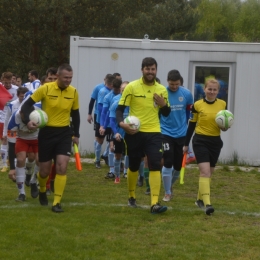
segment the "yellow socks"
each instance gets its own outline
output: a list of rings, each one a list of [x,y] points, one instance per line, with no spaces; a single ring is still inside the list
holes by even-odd
[[[67,178],[67,175],[61,175],[57,173],[55,178],[54,185],[54,197],[53,206],[54,206],[58,203],[60,203],[65,187]]]
[[[210,178],[200,177],[199,180],[199,190],[198,195],[199,199],[202,199],[204,203],[205,207],[207,205],[211,205],[210,200]]]
[[[129,194],[129,198],[131,197],[135,198],[135,193],[136,185],[138,177],[138,171],[134,172],[132,172],[128,167],[127,174],[127,181]]]
[[[160,171],[150,171],[149,177],[149,181],[151,197],[151,205],[158,203],[158,199],[160,191],[161,185],[161,175]]]
[[[38,172],[37,176],[39,184],[40,190],[41,193],[46,192],[46,184],[48,180],[48,177],[50,176],[48,176],[44,178],[41,177],[39,173]]]

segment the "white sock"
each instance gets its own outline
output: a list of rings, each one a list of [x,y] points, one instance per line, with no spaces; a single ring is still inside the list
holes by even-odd
[[[24,167],[18,168],[20,167],[16,167],[16,182],[19,193],[20,194],[25,194],[24,184],[25,178],[25,169]]]
[[[35,164],[34,169],[34,171],[31,178],[30,183],[33,184],[37,182],[37,175],[39,171],[39,166],[38,168],[37,164]]]
[[[8,145],[1,145],[1,154],[3,167],[7,167],[7,161],[8,149]]]
[[[33,162],[29,162],[28,158],[26,158],[26,167],[25,165],[26,170],[26,174],[32,175],[33,171],[33,169],[35,166],[35,159]]]

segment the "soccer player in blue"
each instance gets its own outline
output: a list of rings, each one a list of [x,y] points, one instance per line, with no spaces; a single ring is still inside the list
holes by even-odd
[[[99,92],[98,91],[97,104],[97,111],[96,124],[95,135],[97,142],[96,141],[95,152],[95,156],[96,160],[95,162],[96,168],[100,168],[101,148],[102,145],[104,140],[105,135],[110,134],[107,130],[104,135],[101,135],[99,131],[100,127],[100,122],[103,105],[104,98],[111,90],[113,85],[112,83],[115,78],[112,74],[108,74],[105,83],[105,87],[101,88]]]
[[[107,74],[104,79],[104,82],[95,86],[91,95],[91,98],[89,103],[89,107],[87,120],[91,125],[92,121],[94,125],[94,130],[96,133],[97,123],[98,103],[97,101],[99,92],[104,86],[105,88],[105,83],[108,76],[112,74]],[[97,136],[95,136],[94,147],[95,155],[96,153],[97,142],[98,143],[103,143],[103,137],[101,138]],[[101,158],[103,158],[107,164],[108,159],[107,158],[107,157],[102,155]],[[94,107],[94,118],[92,117],[92,113]],[[96,158],[95,161],[96,163]]]
[[[122,83],[121,79],[117,79],[115,78],[112,83],[113,86],[111,91],[104,97],[103,105],[100,120],[100,127],[99,131],[101,135],[105,135],[106,132],[107,134],[107,142],[108,140],[110,144],[109,155],[109,165],[110,169],[108,173],[105,177],[105,178],[110,179],[114,179],[114,159],[113,144],[112,133],[109,120],[109,109],[115,97],[120,94],[120,87]]]
[[[113,133],[114,156],[114,175],[115,175],[115,184],[117,184],[120,183],[120,164],[121,164],[121,159],[123,155],[125,155],[125,167],[124,167],[124,174],[126,174],[126,171],[128,167],[128,158],[127,158],[127,155],[125,155],[125,143],[124,142],[125,131],[123,129],[118,126],[117,122],[116,122],[116,109],[118,105],[118,103],[127,84],[129,83],[128,81],[124,81],[121,85],[120,87],[120,94],[119,95],[117,95],[113,98],[111,106],[109,107],[109,120],[110,120],[110,125]],[[126,118],[129,115],[129,107],[126,107],[123,114],[123,118]]]
[[[187,128],[187,110],[189,113],[193,104],[193,98],[191,92],[187,89],[181,87],[181,76],[178,70],[171,70],[168,74],[167,78],[168,84],[167,90],[171,111],[170,115],[166,117],[160,114],[161,131],[163,135],[163,156],[164,162],[162,172],[163,183],[165,191],[165,195],[162,201],[170,201],[172,197],[172,186],[179,177],[181,167],[182,163],[183,153],[183,147],[185,140]]]

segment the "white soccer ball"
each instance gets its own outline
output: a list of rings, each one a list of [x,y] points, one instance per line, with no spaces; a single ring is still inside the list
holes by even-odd
[[[48,116],[45,111],[44,111],[40,109],[36,109],[30,113],[29,118],[32,121],[37,124],[38,128],[42,128],[47,124],[48,120]]]
[[[133,116],[129,116],[124,119],[124,123],[130,124],[134,124],[132,126],[133,129],[135,129],[139,130],[140,128],[140,121],[137,117]]]
[[[234,117],[232,113],[233,112],[231,112],[227,110],[223,110],[219,111],[216,115],[215,120],[217,124],[220,128],[224,128],[227,129],[231,127],[234,122]]]

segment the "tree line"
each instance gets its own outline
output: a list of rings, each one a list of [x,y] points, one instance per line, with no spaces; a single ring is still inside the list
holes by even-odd
[[[171,40],[202,41],[241,42],[260,42],[260,0],[254,0],[241,1],[237,0],[117,0],[8,0],[0,0],[0,71],[11,71],[26,78],[28,71],[36,69],[42,76],[48,67],[56,67],[62,63],[69,63],[69,50],[70,36],[75,35],[86,37],[144,38],[144,34],[148,34],[150,39]]]

